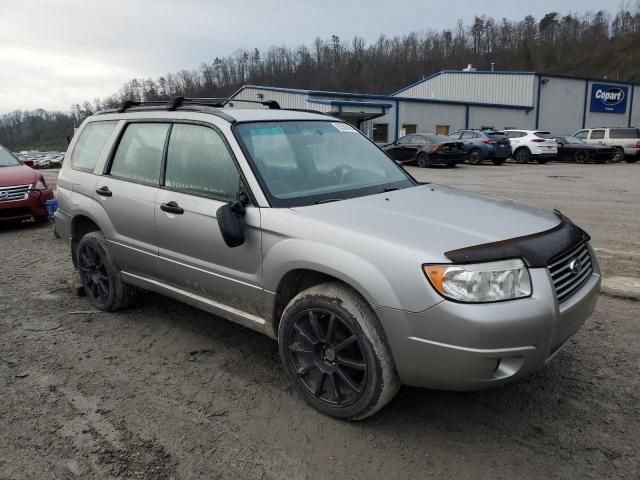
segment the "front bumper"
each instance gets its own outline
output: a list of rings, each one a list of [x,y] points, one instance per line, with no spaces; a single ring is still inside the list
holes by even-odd
[[[466,304],[443,301],[424,312],[414,313],[380,307],[374,308],[385,330],[401,380],[407,385],[448,390],[478,390],[514,380],[540,369],[582,325],[595,309],[600,287],[600,275],[597,269],[586,284],[564,303],[558,306],[548,269],[530,269],[534,293],[530,298],[489,304]]]
[[[25,198],[20,200],[0,201],[0,222],[5,221],[18,221],[33,218],[40,218],[48,216],[45,206],[46,201],[54,198],[53,190],[49,187],[41,191],[36,191],[32,190],[27,193]]]

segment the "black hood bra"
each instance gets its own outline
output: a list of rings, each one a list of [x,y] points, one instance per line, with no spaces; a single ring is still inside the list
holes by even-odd
[[[572,223],[570,219],[557,210],[553,210],[560,219],[560,224],[549,230],[516,238],[472,246],[446,252],[445,256],[455,263],[473,263],[486,262],[518,258],[523,258],[529,267],[536,268],[542,268],[548,266],[551,260],[575,245],[589,240],[590,236],[583,230]]]

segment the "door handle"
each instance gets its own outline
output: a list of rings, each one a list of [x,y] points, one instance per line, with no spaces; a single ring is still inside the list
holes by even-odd
[[[103,186],[99,188],[94,191],[99,195],[106,197],[111,197],[113,194],[108,187],[109,186]]]
[[[184,209],[178,206],[178,204],[174,201],[169,201],[171,202],[161,204],[160,209],[168,213],[177,214],[182,214],[184,213]]]

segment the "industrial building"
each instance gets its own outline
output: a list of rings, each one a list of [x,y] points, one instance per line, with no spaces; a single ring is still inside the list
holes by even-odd
[[[432,75],[389,95],[362,94],[247,85],[240,88],[231,98],[247,100],[275,100],[284,108],[312,109],[329,113],[357,126],[377,143],[389,143],[406,134],[417,132],[435,132],[445,134],[463,128],[495,128],[544,129],[559,135],[571,134],[583,128],[596,127],[624,127],[640,125],[640,85],[624,82],[531,72],[479,71],[469,68],[460,71],[448,70]],[[239,102],[234,107],[247,107]]]

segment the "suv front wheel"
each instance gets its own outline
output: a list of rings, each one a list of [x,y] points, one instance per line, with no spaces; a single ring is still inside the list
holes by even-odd
[[[337,418],[352,420],[359,420],[373,415],[394,397],[400,385],[390,350],[386,342],[383,330],[369,304],[355,292],[343,284],[337,282],[318,285],[305,290],[292,299],[283,313],[278,332],[279,349],[282,362],[296,390],[306,402],[321,412]]]
[[[82,237],[77,247],[76,258],[81,282],[87,297],[96,308],[103,311],[114,311],[130,305],[135,288],[122,282],[119,270],[113,261],[106,248],[106,241],[104,235],[100,232],[90,232]]]

